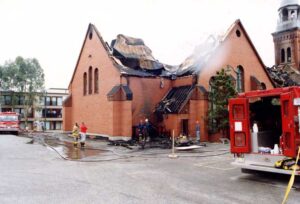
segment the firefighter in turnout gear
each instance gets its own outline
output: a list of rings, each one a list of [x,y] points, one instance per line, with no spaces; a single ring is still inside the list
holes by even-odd
[[[76,122],[75,124],[72,131],[72,135],[74,139],[73,145],[75,146],[73,147],[77,147],[78,142],[79,138],[79,126]]]

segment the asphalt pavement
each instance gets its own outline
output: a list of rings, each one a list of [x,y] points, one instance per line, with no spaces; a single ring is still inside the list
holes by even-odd
[[[233,160],[232,155],[228,153],[229,145],[219,144],[210,144],[198,150],[189,152],[177,152],[178,159],[169,159],[170,149],[149,148],[141,151],[137,146],[130,149],[122,147],[110,146],[104,141],[87,141],[86,151],[79,148],[75,150],[68,146],[69,138],[56,138],[59,144],[53,143],[46,144],[35,140],[32,144],[32,139],[18,136],[6,135],[0,135],[0,203],[56,203],[72,204],[81,203],[122,203],[165,204],[176,203],[198,203],[213,204],[217,203],[228,204],[245,204],[260,203],[269,204],[281,203],[288,182],[286,178],[262,174],[242,174],[240,170],[230,164]],[[300,203],[299,189],[294,188],[291,192],[288,203]],[[76,151],[83,155],[79,160],[71,156]],[[69,148],[71,152],[65,151]]]

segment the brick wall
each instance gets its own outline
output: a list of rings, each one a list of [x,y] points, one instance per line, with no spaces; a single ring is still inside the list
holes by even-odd
[[[244,70],[245,91],[250,91],[251,87],[250,76],[252,75],[256,77],[259,81],[265,83],[267,89],[274,88],[267,74],[264,70],[264,65],[260,62],[258,57],[247,39],[246,34],[243,30],[240,24],[236,24],[227,37],[222,43],[219,49],[217,49],[213,56],[207,63],[199,75],[198,83],[203,86],[208,90],[209,86],[209,81],[212,76],[216,74],[216,72],[222,68],[224,68],[228,65],[236,69],[240,64]],[[240,37],[237,36],[236,31],[239,30],[241,34]],[[231,75],[236,78],[236,74],[232,70]]]
[[[88,127],[88,133],[95,133],[103,135],[113,135],[114,131],[112,126],[113,122],[113,104],[107,100],[107,93],[116,85],[120,83],[120,74],[109,57],[101,41],[97,36],[97,34],[90,25],[89,29],[92,33],[93,37],[90,40],[87,34],[78,63],[69,89],[71,90],[72,98],[72,117],[67,118],[66,120],[71,120],[71,123],[79,122],[77,123],[85,122]],[[92,67],[93,73],[96,67],[99,71],[99,93],[95,93],[94,89],[92,94],[83,95],[83,76],[85,72],[88,74],[89,67]]]

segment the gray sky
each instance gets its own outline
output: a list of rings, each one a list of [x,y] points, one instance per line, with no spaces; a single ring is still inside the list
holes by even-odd
[[[275,31],[277,19],[277,11],[280,0],[72,0],[0,0],[0,23],[1,27],[0,38],[0,64],[17,56],[28,58],[34,57],[38,59],[45,72],[47,88],[67,88],[76,64],[89,22],[93,23],[101,33],[105,41],[109,42],[121,33],[129,36],[141,38],[152,51],[155,58],[164,63],[175,65],[180,63],[193,52],[194,47],[202,42],[207,34],[215,34],[225,31],[237,19],[241,19],[243,24],[264,62],[268,66],[274,65],[274,53],[271,33]]]

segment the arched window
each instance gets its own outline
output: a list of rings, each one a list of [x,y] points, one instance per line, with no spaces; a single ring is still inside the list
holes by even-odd
[[[237,76],[236,84],[237,88],[237,92],[244,92],[244,70],[242,66],[240,64],[237,68],[236,72]]]
[[[289,46],[287,49],[287,62],[291,62],[291,49]]]
[[[262,82],[261,85],[261,90],[266,90],[266,84]]]
[[[88,85],[89,89],[87,90],[89,90],[89,94],[92,94],[92,88],[93,82],[92,73],[93,75],[92,71],[92,67],[89,67],[88,77],[89,77],[88,81],[89,81]]]
[[[87,73],[85,72],[83,76],[83,95],[86,95],[87,93]]]
[[[288,19],[288,11],[285,7],[282,11],[282,21],[287,21]]]
[[[94,93],[99,93],[99,72],[97,67],[94,71]]]
[[[281,49],[281,63],[284,63],[285,61],[285,50],[283,49]]]

